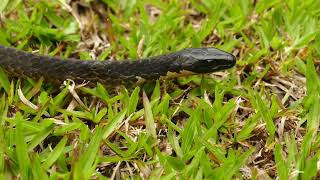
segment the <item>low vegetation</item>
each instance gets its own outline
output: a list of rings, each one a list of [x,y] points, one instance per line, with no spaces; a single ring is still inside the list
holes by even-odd
[[[53,56],[103,60],[133,59],[166,53],[189,47],[216,47],[232,53],[238,58],[236,67],[226,71],[154,82],[135,87],[116,87],[108,89],[99,84],[93,87],[69,82],[59,88],[41,80],[9,77],[4,69],[0,70],[0,179],[107,179],[281,179],[315,179],[319,176],[320,144],[319,124],[320,116],[320,81],[317,73],[320,61],[320,0],[299,1],[295,0],[280,1],[276,0],[190,0],[119,0],[80,0],[76,1],[60,0],[2,0],[0,4],[0,44],[31,52]]]

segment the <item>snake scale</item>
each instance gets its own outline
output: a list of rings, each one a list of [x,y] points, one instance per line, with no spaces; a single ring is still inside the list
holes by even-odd
[[[175,52],[163,55],[134,60],[104,61],[69,59],[64,59],[35,54],[0,45],[0,66],[11,75],[19,77],[29,77],[35,79],[43,78],[48,81],[56,83],[60,83],[67,79],[71,79],[78,83],[82,83],[86,81],[93,83],[99,82],[105,85],[132,84],[137,82],[142,79],[147,80],[153,80],[165,77],[170,73],[174,73],[179,74],[183,72],[200,73],[208,73],[226,69],[234,66],[236,61],[235,57],[231,54],[215,48],[190,48]]]

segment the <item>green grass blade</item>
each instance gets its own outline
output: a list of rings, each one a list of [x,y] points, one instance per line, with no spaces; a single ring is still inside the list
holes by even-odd
[[[30,168],[31,167],[30,158],[29,158],[27,145],[25,140],[24,129],[22,122],[23,122],[23,118],[21,114],[21,113],[18,112],[16,115],[15,119],[17,123],[16,125],[16,129],[15,133],[16,133],[15,137],[16,151],[17,161],[19,165],[20,172],[23,179],[29,179],[30,175],[31,175]]]
[[[151,137],[155,140],[157,139],[156,130],[154,119],[150,103],[146,94],[145,93],[144,91],[143,93],[143,100],[144,110],[144,114],[146,122],[146,127],[147,131]]]
[[[260,114],[260,115],[266,124],[266,127],[268,132],[270,136],[270,139],[273,139],[276,130],[275,125],[273,121],[273,119],[270,114],[267,105],[266,107],[266,103],[262,100],[261,96],[257,93],[256,93],[255,97],[258,110]]]
[[[48,156],[42,165],[44,169],[49,169],[53,164],[59,157],[62,154],[68,139],[65,136],[56,146],[54,149]]]
[[[0,83],[1,87],[3,87],[7,94],[11,91],[9,91],[10,89],[10,83],[8,78],[6,74],[2,68],[0,66]]]
[[[116,130],[117,130],[117,129],[119,125],[124,119],[127,111],[125,110],[123,110],[123,111],[119,113],[112,119],[110,121],[104,129],[103,138],[104,139],[108,138],[110,134]]]
[[[286,162],[283,157],[282,152],[282,146],[280,144],[277,144],[275,145],[275,149],[274,153],[277,169],[277,173],[280,180],[287,180],[289,178],[289,174],[290,170],[287,163]]]
[[[37,134],[35,136],[30,142],[28,145],[28,149],[30,153],[37,145],[41,144],[45,138],[47,138],[48,135],[51,134],[52,131],[55,126],[55,124],[53,124],[49,125],[49,126],[45,128]]]
[[[139,97],[140,87],[136,87],[132,93],[129,100],[128,111],[127,115],[129,115],[135,112],[135,110],[136,110],[139,99]]]
[[[79,160],[76,162],[74,171],[73,172],[73,178],[76,179],[89,179],[92,175],[94,168],[96,164],[95,162],[98,157],[97,155],[101,141],[103,136],[103,132],[102,128],[98,127],[96,127],[96,131],[90,142],[88,146],[85,150],[83,154],[81,154]]]

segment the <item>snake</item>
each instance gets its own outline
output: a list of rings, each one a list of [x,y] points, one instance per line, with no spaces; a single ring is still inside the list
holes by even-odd
[[[68,58],[64,59],[59,57],[54,57],[32,53],[6,46],[0,45],[0,67],[10,75],[18,77],[37,79],[43,78],[45,80],[55,83],[61,83],[69,79],[79,83],[87,82],[94,83],[98,82],[107,86],[125,84],[134,84],[146,80],[155,80],[167,77],[173,74],[177,75],[182,74],[204,74],[227,69],[233,67],[236,63],[236,59],[234,55],[216,48],[189,48],[174,52],[161,55],[148,57],[139,59],[115,60],[107,60],[103,61],[93,60],[83,60],[72,58]]]

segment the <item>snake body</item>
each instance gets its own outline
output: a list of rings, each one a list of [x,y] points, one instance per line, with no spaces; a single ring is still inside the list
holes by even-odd
[[[0,45],[0,65],[5,71],[14,76],[21,77],[30,77],[34,79],[38,79],[42,77],[46,80],[57,83],[60,83],[67,79],[71,79],[78,83],[82,83],[85,81],[94,82],[99,82],[105,85],[130,84],[138,82],[140,79],[151,80],[159,79],[161,77],[165,77],[169,73],[180,73],[184,71],[195,73],[207,73],[221,70],[229,68],[235,65],[235,58],[233,55],[215,48],[191,48],[163,55],[135,60],[107,61],[84,60],[72,59],[64,59],[35,54]]]

